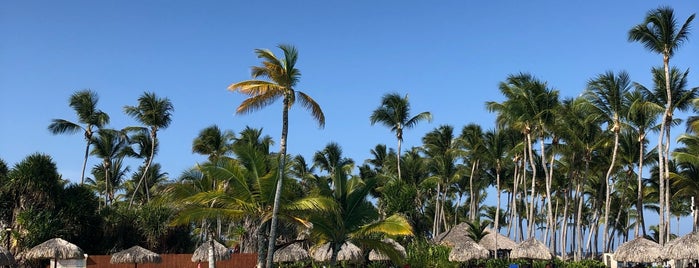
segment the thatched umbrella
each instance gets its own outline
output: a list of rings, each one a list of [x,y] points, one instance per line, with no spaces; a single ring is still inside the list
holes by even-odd
[[[54,267],[58,266],[57,265],[58,259],[84,259],[84,252],[78,246],[60,238],[53,238],[42,243],[30,249],[24,256],[27,259],[54,259]]]
[[[133,263],[135,268],[140,263],[160,263],[162,260],[159,254],[153,252],[139,246],[134,246],[130,248],[113,254],[111,255],[110,263],[114,264],[129,263]]]
[[[638,237],[619,246],[614,254],[614,260],[621,262],[648,263],[656,262],[662,260],[662,246],[652,241],[642,237]]]
[[[275,251],[273,256],[273,260],[275,263],[292,262],[296,262],[305,260],[309,258],[308,252],[297,243],[293,243],[281,249]]]
[[[464,222],[453,227],[449,230],[442,233],[435,237],[435,242],[444,245],[451,247],[454,247],[460,244],[466,243],[468,241],[474,241],[468,237],[468,225]]]
[[[467,241],[454,247],[453,247],[448,257],[449,261],[458,262],[467,262],[471,260],[478,259],[485,259],[489,257],[489,251],[485,248],[477,243],[473,241]]]
[[[483,237],[478,244],[491,251],[494,251],[503,249],[507,250],[511,250],[517,245],[514,241],[507,237],[495,231],[490,230],[488,234]],[[497,249],[496,246],[495,239],[497,236]]]
[[[191,258],[191,262],[207,262],[209,261],[208,257],[209,251],[210,246],[211,248],[211,240],[201,244],[194,252]],[[213,240],[214,246],[214,260],[217,261],[230,259],[231,256],[230,251],[226,246],[215,240]]]
[[[12,253],[2,247],[0,247],[0,266],[14,266],[16,263],[15,259]]]
[[[406,251],[404,247],[394,240],[390,238],[384,238],[382,241],[385,243],[389,244],[404,258],[408,257]],[[380,252],[379,252],[375,249],[374,249],[370,251],[369,256],[369,260],[374,261],[386,261],[391,259],[386,255]]]
[[[531,238],[526,240],[515,246],[512,250],[510,254],[510,258],[518,259],[527,259],[532,260],[536,259],[543,260],[550,260],[554,256],[544,244],[533,238]]]
[[[361,261],[363,258],[362,250],[355,245],[349,242],[345,242],[341,247],[338,253],[337,257],[337,261]],[[321,262],[330,260],[332,256],[332,248],[330,247],[330,243],[326,243],[315,249],[312,253],[312,258],[316,260]]]
[[[676,239],[665,245],[663,249],[662,255],[667,259],[680,260],[684,259],[693,260],[699,259],[699,233],[695,232],[686,235],[680,238]]]

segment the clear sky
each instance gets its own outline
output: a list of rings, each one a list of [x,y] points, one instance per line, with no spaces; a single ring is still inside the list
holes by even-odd
[[[36,151],[52,155],[65,179],[78,182],[83,158],[84,142],[81,135],[51,135],[46,128],[53,117],[76,121],[75,113],[68,105],[68,97],[76,91],[88,88],[97,92],[100,98],[99,108],[110,114],[112,129],[138,124],[122,112],[124,105],[136,105],[138,97],[147,90],[172,100],[175,110],[171,126],[159,133],[161,148],[155,159],[173,179],[205,157],[191,153],[191,143],[200,130],[213,124],[238,132],[247,126],[259,128],[278,141],[281,125],[281,102],[253,114],[235,116],[235,109],[245,96],[225,90],[229,84],[250,78],[250,66],[260,64],[252,51],[256,48],[269,48],[278,54],[282,53],[274,46],[280,43],[294,44],[299,50],[298,66],[303,75],[297,89],[311,95],[323,107],[327,123],[325,129],[319,129],[308,112],[298,106],[291,109],[288,152],[309,158],[332,140],[343,147],[345,155],[360,163],[370,156],[369,151],[379,142],[395,148],[395,136],[384,126],[371,126],[368,117],[379,104],[382,95],[392,92],[409,95],[414,113],[430,110],[435,120],[406,131],[403,149],[419,145],[422,135],[442,124],[451,124],[457,131],[470,122],[478,123],[485,129],[493,128],[494,115],[485,110],[485,101],[502,101],[497,85],[512,73],[529,72],[561,91],[561,97],[574,97],[582,92],[587,81],[601,72],[627,70],[634,81],[651,86],[650,67],[662,65],[661,56],[648,52],[640,44],[627,42],[628,29],[642,21],[647,11],[662,5],[672,6],[681,22],[699,10],[699,2],[692,0],[658,1],[344,1],[184,1],[160,0],[138,1],[27,1],[0,1],[0,157],[12,166]],[[689,86],[698,86],[699,40],[699,21],[695,21],[690,41],[678,50],[671,63],[683,70],[691,67]],[[91,159],[88,168],[99,162]],[[140,160],[131,164],[134,170]]]

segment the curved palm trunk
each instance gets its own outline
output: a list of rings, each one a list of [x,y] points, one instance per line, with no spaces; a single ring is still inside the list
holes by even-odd
[[[589,155],[590,154],[586,153],[585,160],[585,170],[581,180],[576,187],[576,192],[578,204],[577,210],[576,223],[576,228],[575,235],[577,240],[576,247],[577,247],[575,256],[573,257],[576,262],[582,258],[583,239],[582,222],[582,215],[584,199],[584,196],[582,192],[582,186],[586,183],[586,179],[589,171],[590,159]]]
[[[672,101],[672,94],[670,86],[669,63],[669,48],[666,47],[663,56],[663,60],[665,76],[666,95],[666,105],[662,120],[658,144],[659,168],[659,190],[660,198],[659,207],[660,211],[659,230],[659,244],[664,246],[665,240],[665,223],[666,219],[665,215],[666,207],[665,199],[665,181],[669,176],[669,170],[666,166],[666,157],[663,144],[664,144],[664,135],[666,127],[669,127],[666,120],[670,113]]]
[[[547,169],[546,160],[546,155],[544,146],[544,142],[543,137],[540,141],[540,147],[542,158],[542,167],[544,171],[545,175],[546,198],[547,212],[547,225],[546,232],[544,232],[543,241],[545,242],[547,239],[549,231],[551,232],[551,239],[554,239],[555,233],[555,225],[553,222],[553,211],[551,201],[551,189],[553,170],[552,170],[554,158],[554,154],[552,152],[551,155],[550,165]],[[552,249],[553,243],[549,243],[551,249],[556,250],[553,247]]]
[[[157,129],[152,129],[150,134],[151,140],[151,150],[150,155],[148,159],[144,168],[143,173],[136,186],[132,195],[129,207],[130,209],[135,199],[135,196],[140,186],[144,181],[148,173],[148,171],[152,163],[152,160],[154,156],[157,132]],[[147,181],[144,186],[147,199],[146,199],[148,203],[150,200],[148,186]]]
[[[530,209],[528,217],[528,223],[527,238],[531,238],[534,237],[534,225],[535,227],[534,218],[534,211],[536,206],[535,199],[534,201],[536,191],[535,187],[536,183],[536,170],[533,154],[531,134],[527,132],[527,145],[529,153],[529,160],[532,171],[531,192],[529,209]]]
[[[670,111],[670,115],[668,117],[668,122],[666,126],[665,151],[665,160],[664,158],[665,164],[665,176],[666,180],[665,185],[666,194],[665,192],[666,212],[665,218],[666,220],[666,241],[670,241],[671,229],[671,210],[670,201],[671,187],[669,171],[669,157],[670,153],[669,151],[670,129],[670,122],[672,122],[672,111]]]
[[[402,133],[402,129],[399,127],[397,131],[397,133],[399,132],[401,133],[397,134],[398,138],[397,147],[396,157],[397,163],[397,170],[398,180],[401,181],[401,164],[400,166],[401,153]]]
[[[501,199],[500,178],[500,171],[501,169],[500,160],[497,160],[496,167],[496,197],[497,201],[495,215],[494,227],[494,231],[498,234],[499,232],[499,225],[500,205]],[[498,249],[498,245],[497,241],[498,235],[496,235],[495,236],[495,256],[496,260],[498,257],[498,253],[497,255]]]
[[[611,163],[605,177],[606,188],[605,203],[605,209],[602,227],[603,235],[603,245],[605,245],[604,251],[607,252],[609,251],[609,215],[609,211],[611,207],[611,193],[613,186],[610,181],[611,174],[614,168],[616,159],[619,140],[619,133],[615,125],[615,138],[613,151]]]
[[[471,174],[469,180],[470,201],[470,219],[472,222],[475,221],[476,217],[477,210],[476,205],[476,199],[473,187],[473,181],[474,173],[476,172],[476,168],[478,165],[479,160],[476,160],[476,162],[472,164]]]
[[[276,187],[270,226],[268,249],[267,248],[266,268],[273,268],[273,255],[275,250],[278,216],[282,190],[283,173],[285,164],[286,146],[288,131],[288,114],[290,101],[288,96],[284,97],[283,110],[283,115],[282,122],[283,120],[282,131],[280,141],[280,145],[278,175]]]
[[[91,144],[91,134],[88,134],[86,131],[85,138],[87,141],[84,158],[81,174],[81,185],[84,184],[85,176],[86,165],[88,160],[89,153],[89,149]]]

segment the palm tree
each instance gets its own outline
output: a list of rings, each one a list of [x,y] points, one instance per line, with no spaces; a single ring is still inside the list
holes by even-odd
[[[451,184],[459,178],[462,172],[461,167],[457,164],[457,160],[462,156],[459,139],[454,135],[452,126],[448,125],[442,125],[427,134],[423,137],[423,147],[428,160],[428,168],[432,176],[437,182],[437,191],[435,197],[435,213],[433,221],[433,234],[437,234],[441,233],[441,227],[445,218],[444,214],[445,210],[444,208],[448,194],[448,189]],[[444,226],[446,230],[448,226]]]
[[[90,154],[94,155],[102,159],[102,166],[101,171],[104,171],[105,191],[105,207],[109,205],[110,201],[109,197],[111,197],[114,190],[114,185],[109,185],[112,180],[109,174],[113,174],[112,169],[112,163],[117,159],[122,158],[128,154],[129,154],[127,137],[125,132],[111,129],[101,129],[97,132],[97,136],[93,138],[92,143],[94,146],[91,151]]]
[[[192,152],[204,155],[208,155],[208,160],[213,163],[216,163],[221,156],[225,156],[231,153],[232,142],[235,137],[234,132],[227,130],[223,131],[216,125],[212,125],[200,131],[199,135],[194,140],[192,144]]]
[[[669,141],[663,139],[667,122],[667,118],[671,115],[672,97],[670,82],[670,72],[669,63],[670,59],[681,45],[688,40],[690,25],[696,14],[692,14],[679,28],[672,8],[668,7],[660,7],[647,13],[643,23],[635,26],[630,30],[628,36],[629,41],[640,42],[646,48],[652,52],[662,55],[665,74],[666,103],[665,110],[661,124],[658,146],[659,166],[662,172],[659,188],[661,193],[659,230],[660,244],[664,246],[665,222],[665,208],[667,204],[662,203],[665,189],[665,181],[669,176],[669,170],[667,167],[668,156],[663,148],[669,147]]]
[[[507,135],[513,135],[512,130],[506,129],[497,129],[485,132],[483,140],[484,148],[484,156],[488,165],[493,172],[494,170],[496,181],[496,202],[495,211],[493,219],[495,232],[498,232],[500,228],[500,222],[501,216],[500,212],[501,196],[501,176],[504,166],[504,161],[513,145],[508,143]],[[497,248],[497,235],[495,240]]]
[[[368,178],[364,181],[359,177],[348,175],[353,166],[351,163],[342,165],[341,161],[333,168],[331,188],[328,184],[319,185],[316,195],[332,199],[333,209],[324,212],[307,214],[308,221],[314,225],[310,232],[310,236],[317,244],[330,243],[332,252],[330,266],[335,267],[338,252],[343,244],[350,241],[370,248],[377,248],[393,257],[399,256],[390,246],[381,240],[382,235],[412,235],[412,229],[409,223],[403,216],[395,214],[379,221],[379,215],[376,209],[368,199],[369,193],[377,182],[375,178]],[[337,159],[345,159],[338,155]]]
[[[125,106],[124,111],[127,115],[131,116],[149,129],[151,143],[150,154],[147,159],[145,167],[141,177],[135,189],[131,199],[130,206],[132,205],[135,194],[143,181],[148,174],[148,169],[150,168],[155,152],[155,147],[157,143],[157,132],[161,129],[167,128],[170,124],[172,120],[172,112],[174,111],[174,107],[170,99],[157,97],[155,93],[145,92],[138,98],[138,106]],[[145,188],[147,201],[151,200],[147,188]]]
[[[403,130],[411,128],[415,126],[422,121],[426,121],[431,122],[432,116],[430,112],[422,112],[410,118],[410,104],[408,100],[408,96],[402,97],[396,93],[390,93],[382,96],[381,104],[377,109],[373,111],[370,117],[370,121],[372,125],[379,123],[390,128],[393,133],[394,131],[398,142],[396,158],[398,179],[401,179],[400,157],[401,153],[401,144],[403,140]]]
[[[94,132],[94,128],[100,129],[109,123],[109,116],[104,112],[97,109],[98,96],[94,91],[88,90],[84,90],[73,93],[70,98],[69,106],[73,108],[78,116],[78,122],[84,124],[82,125],[63,119],[53,119],[51,124],[47,127],[52,134],[61,134],[68,133],[72,134],[80,132],[82,129],[86,142],[86,146],[83,164],[81,174],[81,184],[83,184],[85,179],[85,172],[92,136]]]
[[[280,139],[279,166],[280,179],[285,166],[288,129],[288,111],[298,98],[302,106],[310,111],[313,117],[322,128],[325,124],[325,118],[320,106],[311,97],[295,88],[301,77],[300,71],[295,67],[298,56],[298,52],[295,47],[288,45],[278,45],[284,54],[284,58],[279,58],[271,51],[267,49],[255,49],[257,57],[263,59],[261,66],[252,66],[252,79],[231,84],[227,89],[233,92],[237,91],[250,97],[242,102],[235,112],[239,114],[251,113],[272,104],[275,100],[282,99],[283,103],[282,114],[282,131]],[[270,228],[270,238],[265,267],[272,267],[274,249],[279,207],[283,180],[278,179]],[[269,80],[258,80],[260,78]]]
[[[614,142],[612,154],[612,159],[605,177],[607,190],[606,195],[604,218],[603,222],[607,228],[601,228],[604,232],[603,237],[603,245],[608,245],[609,235],[607,230],[609,227],[609,212],[611,203],[610,199],[613,186],[609,181],[614,170],[617,166],[616,160],[619,143],[619,134],[622,129],[622,121],[627,114],[629,104],[625,102],[624,96],[629,91],[631,84],[628,74],[624,71],[620,72],[616,76],[613,72],[609,71],[599,75],[594,79],[589,81],[587,90],[586,97],[595,108],[597,112],[605,118],[608,126],[614,134]],[[605,248],[605,252],[608,252],[609,248]]]
[[[692,231],[695,232],[699,229],[699,159],[699,135],[685,133],[678,138],[678,142],[684,145],[683,147],[676,149],[673,153],[673,157],[678,163],[678,167],[680,170],[677,175],[677,178],[673,184],[678,190],[675,195],[680,198],[685,197],[693,198],[694,202],[693,221]]]

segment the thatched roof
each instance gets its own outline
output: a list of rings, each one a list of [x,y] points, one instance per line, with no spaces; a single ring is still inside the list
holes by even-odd
[[[27,251],[24,257],[28,259],[80,259],[84,258],[84,252],[78,246],[60,238],[55,238],[46,241],[34,247]]]
[[[309,254],[302,246],[297,243],[293,243],[281,249],[275,251],[273,256],[273,260],[275,263],[286,262],[296,262],[305,260],[309,258]]]
[[[548,260],[553,258],[554,256],[544,244],[534,238],[530,238],[522,242],[514,247],[510,253],[510,258],[517,259],[533,259]]]
[[[454,247],[453,247],[448,257],[449,261],[458,262],[466,262],[475,259],[485,259],[489,257],[489,251],[485,248],[477,243],[471,241],[467,241]]]
[[[489,234],[488,234],[481,239],[478,244],[482,246],[491,251],[496,251],[496,243],[495,239],[497,236],[497,249],[502,249],[511,250],[517,245],[514,241],[507,237],[493,230],[488,230]]]
[[[337,261],[361,261],[363,258],[362,250],[355,245],[349,242],[345,242],[341,247],[337,257]],[[329,243],[325,243],[312,251],[312,258],[318,261],[330,261],[332,254],[332,250]]]
[[[211,241],[206,241],[199,246],[194,252],[191,258],[191,262],[207,262],[210,260],[208,255]],[[214,260],[217,261],[230,259],[231,254],[229,249],[218,241],[214,240]]]
[[[16,262],[15,258],[14,258],[13,254],[6,249],[2,247],[0,247],[0,266],[15,266]]]
[[[662,246],[652,241],[642,237],[638,237],[619,246],[614,254],[614,259],[619,262],[649,263],[650,263],[662,260]]]
[[[676,239],[665,245],[663,249],[662,254],[666,259],[678,260],[685,259],[695,259],[699,258],[699,233],[695,232],[686,235],[680,238]]]
[[[451,247],[454,247],[460,244],[463,244],[469,241],[474,241],[468,237],[468,225],[464,222],[453,227],[449,230],[442,233],[435,237],[435,242],[444,245]]]
[[[398,253],[404,258],[408,257],[406,251],[404,247],[394,240],[389,238],[384,238],[382,241],[385,243],[389,244],[398,251]],[[369,260],[374,261],[381,261],[390,260],[389,256],[380,252],[375,249],[374,249],[369,252]]]
[[[139,246],[134,246],[130,248],[113,254],[111,255],[110,263],[114,264],[125,263],[132,263],[136,264],[141,263],[160,263],[162,260],[158,254],[146,249]]]

